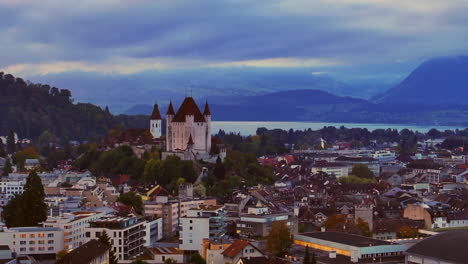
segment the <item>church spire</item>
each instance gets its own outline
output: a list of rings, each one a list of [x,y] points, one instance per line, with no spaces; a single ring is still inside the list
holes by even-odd
[[[168,107],[168,111],[167,111],[166,115],[175,115],[175,113],[172,103],[172,101],[170,101],[170,103]]]
[[[207,100],[206,102],[203,114],[204,116],[211,115],[211,113]]]

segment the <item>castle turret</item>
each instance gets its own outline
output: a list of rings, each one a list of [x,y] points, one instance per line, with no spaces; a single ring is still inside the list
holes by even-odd
[[[206,144],[205,148],[207,152],[210,152],[211,148],[211,113],[208,102],[206,101],[204,110],[203,115],[205,119],[207,124],[205,138],[206,136],[205,144]]]
[[[166,150],[169,151],[173,151],[173,146],[172,130],[172,121],[174,117],[175,113],[172,103],[172,101],[170,101],[166,115]]]
[[[153,110],[150,120],[150,131],[154,139],[156,138],[160,138],[161,136],[162,122],[162,118],[157,104],[155,104]]]

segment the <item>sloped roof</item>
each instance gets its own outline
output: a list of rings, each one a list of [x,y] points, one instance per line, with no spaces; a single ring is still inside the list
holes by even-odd
[[[468,258],[468,251],[466,250],[466,246],[468,243],[468,230],[464,229],[456,230],[447,231],[437,235],[429,237],[411,247],[406,251],[406,255],[415,254],[429,257],[441,260],[444,260],[451,263],[465,263]]]
[[[169,115],[175,115],[175,113],[172,103],[172,101],[171,101],[168,107],[168,110],[166,114]]]
[[[100,256],[106,253],[108,250],[107,246],[97,240],[94,239],[80,246],[72,251],[56,262],[56,264],[74,264],[91,263],[95,259]]]
[[[158,106],[158,104],[155,104],[153,110],[151,117],[151,120],[162,120],[162,119]]]
[[[211,115],[211,112],[207,101],[206,101],[204,110],[203,115]]]
[[[206,121],[195,101],[192,97],[186,97],[175,115],[173,119],[173,122],[185,122],[186,120],[186,116],[189,115],[193,115],[194,117],[194,122],[206,122]]]
[[[234,257],[241,252],[244,248],[250,244],[250,242],[245,240],[241,240],[239,239],[232,244],[222,252],[222,255],[229,257]]]

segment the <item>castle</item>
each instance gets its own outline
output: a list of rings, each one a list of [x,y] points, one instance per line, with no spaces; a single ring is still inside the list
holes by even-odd
[[[163,152],[163,159],[169,155],[176,155],[185,160],[201,159],[205,160],[210,159],[211,141],[211,112],[208,103],[206,102],[203,113],[200,110],[195,101],[192,97],[186,97],[176,113],[174,109],[172,102],[170,102],[166,115],[166,152]],[[154,138],[161,138],[161,133],[162,120],[157,103],[155,104],[150,122],[150,132]]]

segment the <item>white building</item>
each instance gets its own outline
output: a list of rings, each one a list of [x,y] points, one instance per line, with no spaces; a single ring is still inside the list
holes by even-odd
[[[333,175],[338,178],[341,177],[348,176],[349,174],[350,168],[348,165],[339,163],[327,162],[318,162],[312,167],[311,172],[313,173],[317,173],[321,172],[325,173],[329,175]]]
[[[14,228],[6,229],[2,232],[0,232],[0,240],[3,244],[7,244],[12,250],[14,252],[19,255],[24,255],[39,256],[42,258],[55,258],[56,253],[64,249],[64,244],[63,231],[58,228],[38,227],[18,227]]]
[[[154,218],[153,220],[149,221],[147,220],[145,235],[145,247],[149,247],[148,248],[152,247],[155,243],[163,238],[163,220],[160,216],[160,218]]]
[[[187,216],[180,218],[182,230],[179,232],[180,250],[199,251],[201,255],[202,244],[204,239],[214,239],[222,237],[225,233],[224,211],[223,206],[206,206],[202,205],[198,207],[200,208],[188,209]]]
[[[150,131],[154,139],[159,138],[161,137],[162,133],[162,118],[157,104],[155,104],[151,115],[150,122]]]
[[[433,229],[442,228],[457,228],[468,227],[468,216],[463,216],[461,217],[434,217],[433,220],[432,227]]]
[[[49,217],[43,224],[44,227],[58,228],[64,232],[64,239],[63,241],[64,245],[64,249],[70,250],[79,247],[87,241],[85,234],[86,228],[89,227],[89,223],[98,219],[104,216],[105,214],[100,212],[96,212],[78,211],[80,212],[66,213],[62,216],[54,217]]]
[[[205,105],[203,115],[192,97],[186,97],[176,114],[171,101],[167,112],[166,135],[166,151],[173,154],[178,153],[182,153],[188,150],[192,152],[191,155],[204,155],[209,154],[211,147],[211,113],[207,102]]]
[[[0,193],[2,193],[6,195],[6,199],[9,200],[16,195],[22,194],[24,190],[24,186],[26,182],[26,180],[25,179],[21,180],[13,180],[6,178],[2,178],[0,181]]]
[[[90,223],[90,227],[86,228],[86,240],[97,239],[105,232],[110,239],[111,240],[112,248],[119,261],[130,260],[142,254],[145,243],[146,234],[145,234],[147,222],[143,218],[134,216],[123,217],[111,216],[104,217]]]

